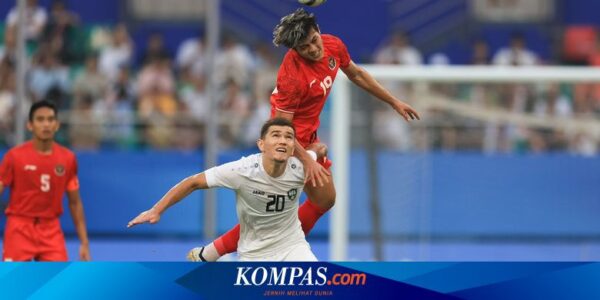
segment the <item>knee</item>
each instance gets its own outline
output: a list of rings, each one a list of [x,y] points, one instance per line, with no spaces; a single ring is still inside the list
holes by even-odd
[[[330,209],[334,206],[336,199],[336,193],[335,189],[332,185],[331,187],[321,188],[317,190],[311,187],[307,188],[306,193],[311,202],[319,208],[324,212]]]
[[[328,211],[329,210],[335,205],[335,198],[331,199],[331,201],[327,202],[325,205],[324,209]]]

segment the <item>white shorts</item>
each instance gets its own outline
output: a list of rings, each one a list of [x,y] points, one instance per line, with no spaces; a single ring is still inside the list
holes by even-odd
[[[311,249],[309,244],[305,242],[306,243],[301,243],[288,248],[284,251],[271,255],[259,257],[248,257],[241,254],[238,261],[317,261],[316,257],[313,253]]]
[[[308,243],[304,244],[300,244],[294,247],[285,255],[281,261],[317,261],[316,257],[312,251]]]

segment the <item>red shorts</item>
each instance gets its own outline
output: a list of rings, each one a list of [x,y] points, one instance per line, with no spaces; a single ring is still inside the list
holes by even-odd
[[[3,261],[29,261],[33,260],[40,261],[67,261],[68,259],[64,235],[61,228],[59,218],[39,218],[8,215],[6,223],[3,244]]]

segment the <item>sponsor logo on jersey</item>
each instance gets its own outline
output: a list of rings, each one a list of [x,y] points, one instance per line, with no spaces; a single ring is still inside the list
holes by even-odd
[[[298,192],[296,188],[292,188],[294,189],[289,190],[287,193],[288,196],[291,201],[294,201],[296,197]]]
[[[336,61],[334,57],[330,56],[328,60],[329,65],[328,65],[331,70],[334,70],[336,66]]]
[[[24,168],[25,171],[33,171],[37,170],[37,166],[33,165],[25,165]]]
[[[55,168],[55,174],[58,176],[63,176],[65,173],[65,167],[62,165],[56,165]]]
[[[252,194],[259,195],[265,195],[265,192],[263,191],[257,190],[253,190]]]

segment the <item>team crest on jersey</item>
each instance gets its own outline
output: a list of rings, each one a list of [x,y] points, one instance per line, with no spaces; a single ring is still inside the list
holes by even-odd
[[[292,188],[294,189],[289,190],[287,193],[288,196],[291,201],[294,201],[297,195],[297,191],[298,192],[296,188]]]
[[[336,62],[335,58],[330,56],[328,60],[330,70],[334,70],[336,66]]]
[[[65,173],[65,167],[62,165],[56,165],[55,168],[55,174],[58,176],[63,176]]]

